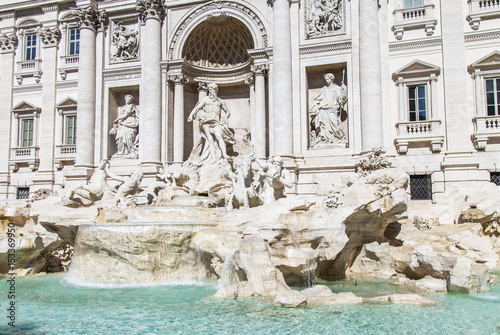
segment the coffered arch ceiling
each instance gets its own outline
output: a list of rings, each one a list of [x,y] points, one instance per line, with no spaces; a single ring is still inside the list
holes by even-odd
[[[211,17],[198,24],[190,33],[183,48],[182,55],[183,59],[188,63],[197,67],[211,69],[227,69],[242,66],[251,60],[246,50],[254,48],[255,44],[251,33],[244,23],[233,17],[224,15],[215,17]]]

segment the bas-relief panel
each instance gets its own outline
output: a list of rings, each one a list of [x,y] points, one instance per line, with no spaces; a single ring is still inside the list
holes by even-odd
[[[305,11],[305,16],[306,38],[315,38],[327,36],[345,34],[345,0],[307,0]]]
[[[110,62],[115,63],[131,61],[135,61],[139,59],[139,26],[137,22],[117,21],[112,21],[112,30],[110,36]]]

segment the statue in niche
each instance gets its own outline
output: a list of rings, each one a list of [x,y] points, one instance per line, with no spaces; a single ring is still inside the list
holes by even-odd
[[[218,86],[214,83],[210,83],[207,87],[208,92],[207,96],[201,99],[196,105],[188,117],[188,122],[192,122],[194,118],[198,119],[200,136],[198,142],[195,144],[189,160],[198,165],[215,163],[221,160],[227,160],[228,157],[226,149],[226,144],[234,144],[235,140],[233,132],[228,128],[228,120],[230,113],[225,102],[218,97]]]
[[[309,13],[307,23],[307,33],[308,37],[319,36],[341,29],[343,26],[342,14],[341,10],[342,6],[342,0],[310,0],[309,5]]]
[[[70,190],[63,195],[61,201],[67,206],[90,206],[96,201],[101,200],[108,189],[107,179],[109,168],[109,162],[107,159],[103,159],[98,168],[93,174],[88,184],[84,185],[79,185],[70,189]]]
[[[347,89],[342,79],[341,86],[334,83],[335,77],[331,72],[323,75],[327,85],[322,88],[320,94],[314,99],[314,103],[309,112],[311,119],[311,148],[321,144],[347,143],[347,139],[343,129],[342,118],[342,114],[347,113],[345,106],[347,99]]]
[[[118,117],[116,119],[113,123],[113,127],[109,132],[110,135],[115,135],[115,138],[117,147],[117,151],[113,156],[113,158],[138,158],[138,143],[139,139],[138,135],[139,121],[139,116],[138,118],[139,111],[133,103],[134,99],[132,95],[127,94],[125,97],[125,105],[120,108]]]
[[[286,196],[285,188],[292,188],[293,184],[290,173],[283,165],[283,159],[279,156],[275,156],[262,163],[258,160],[255,162],[263,169],[263,173],[260,177],[258,188],[258,195],[263,205],[268,204]]]
[[[112,60],[120,60],[118,59],[126,60],[130,59],[137,58],[138,50],[138,44],[137,31],[131,29],[124,26],[123,22],[119,21],[112,35],[112,43],[115,48],[115,50],[112,56]]]

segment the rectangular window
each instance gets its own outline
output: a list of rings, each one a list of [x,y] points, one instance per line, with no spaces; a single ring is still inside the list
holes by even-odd
[[[23,147],[31,147],[33,144],[33,135],[34,119],[30,118],[24,118],[26,119],[21,119],[21,131],[20,146]]]
[[[65,144],[70,145],[75,145],[76,143],[76,117],[77,116],[73,115],[72,116],[68,116],[66,117],[65,138]]]
[[[73,28],[69,30],[69,55],[78,55],[79,53],[80,32],[80,28]]]
[[[16,197],[18,199],[29,199],[29,193],[30,195],[29,188],[30,187],[27,187],[23,188],[17,188],[17,192]]]
[[[26,52],[25,56],[25,60],[35,60],[36,58],[36,44],[37,36],[36,34],[32,34],[30,35],[26,35],[26,45],[25,52]]]
[[[427,92],[426,85],[417,85],[413,86],[408,86],[409,118],[410,121],[422,121],[427,120]]]
[[[423,0],[405,0],[405,8],[409,8],[422,6],[423,4]]]
[[[494,183],[498,186],[500,186],[500,172],[490,172],[490,181]]]
[[[487,115],[490,116],[500,115],[500,78],[492,78],[490,79],[486,79],[486,89],[487,111]]]
[[[431,200],[432,198],[431,180],[430,175],[410,175],[410,194],[411,200]]]

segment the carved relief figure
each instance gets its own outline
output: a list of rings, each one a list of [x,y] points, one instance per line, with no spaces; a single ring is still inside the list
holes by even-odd
[[[342,0],[309,0],[309,14],[307,20],[307,33],[308,37],[319,36],[327,34],[343,28],[342,7]]]
[[[124,26],[123,22],[118,22],[112,36],[112,43],[115,49],[115,50],[111,58],[114,60],[120,60],[118,59],[126,60],[130,59],[137,58],[138,52],[138,44],[137,31],[131,29]]]
[[[117,151],[112,157],[129,158],[138,158],[138,139],[139,118],[138,116],[139,112],[135,105],[132,103],[134,99],[132,95],[125,95],[125,105],[120,108],[119,115],[113,123],[113,126],[109,133],[111,135],[115,135],[115,138],[117,146]]]
[[[191,154],[190,158],[195,164],[200,165],[208,163],[215,163],[222,159],[227,159],[226,145],[235,143],[234,135],[228,126],[228,120],[230,113],[225,102],[218,97],[218,87],[216,83],[212,83],[207,86],[208,91],[208,95],[200,100],[190,114],[188,118],[188,122],[192,122],[195,117],[199,122],[200,139],[195,145]]]
[[[165,188],[174,184],[174,179],[172,175],[165,166],[165,168],[161,167],[163,168],[160,168],[157,174],[156,173],[157,181],[148,186],[148,192],[147,196],[148,200],[148,204],[152,204],[153,202],[156,198],[160,190]]]
[[[291,178],[290,173],[283,165],[283,159],[279,156],[274,156],[263,163],[258,160],[256,162],[260,165],[263,170],[263,173],[260,177],[258,192],[259,197],[264,205],[271,203],[281,198],[286,197],[285,187],[290,189],[293,185],[293,182]]]
[[[238,208],[242,206],[246,209],[257,205],[258,199],[255,186],[253,184],[252,163],[256,161],[255,153],[242,156],[240,164],[234,173],[229,171],[228,176],[232,183],[232,189],[226,209],[231,212],[235,207]]]
[[[143,177],[143,173],[139,171],[134,172],[130,177],[122,177],[115,174],[108,170],[107,173],[109,177],[117,181],[121,182],[116,191],[115,198],[115,204],[116,206],[120,205],[126,207],[135,205],[135,200],[134,196],[141,191],[139,187]]]
[[[311,119],[311,147],[321,144],[340,143],[347,143],[346,136],[344,132],[341,118],[342,112],[346,112],[345,107],[347,100],[347,88],[342,80],[341,86],[334,83],[335,75],[328,73],[323,76],[327,85],[322,88],[320,94],[314,99],[314,103],[309,112]]]
[[[79,185],[72,188],[62,196],[62,200],[65,204],[69,206],[74,205],[84,205],[88,206],[93,204],[94,202],[102,199],[104,194],[109,188],[108,184],[106,179],[108,175],[109,166],[109,162],[107,159],[103,159],[100,164],[98,169],[94,172],[88,184],[86,185]],[[76,195],[79,198],[75,198]],[[68,202],[69,199],[72,202]]]

